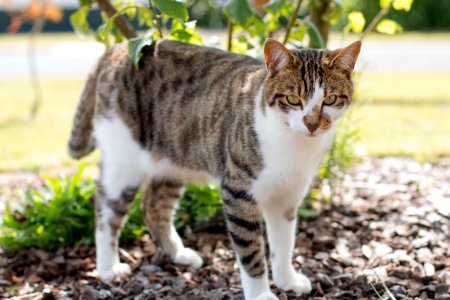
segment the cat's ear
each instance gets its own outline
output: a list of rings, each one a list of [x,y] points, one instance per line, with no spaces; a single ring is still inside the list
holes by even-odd
[[[264,48],[264,53],[267,67],[269,71],[273,75],[275,75],[293,59],[292,55],[288,49],[281,43],[273,39],[268,38],[265,43]]]
[[[331,62],[328,64],[331,66],[338,66],[342,69],[346,71],[352,72],[361,49],[361,41],[357,41],[344,48],[338,49],[331,52]]]

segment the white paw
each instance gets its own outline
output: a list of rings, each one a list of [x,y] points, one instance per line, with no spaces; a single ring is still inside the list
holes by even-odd
[[[118,263],[112,266],[112,268],[105,270],[98,270],[99,276],[103,281],[113,281],[117,279],[122,279],[130,274],[131,274],[131,269],[129,265],[125,263]]]
[[[175,255],[174,260],[175,263],[186,265],[190,266],[196,269],[201,267],[203,263],[203,261],[199,254],[198,254],[193,250],[189,248],[184,248],[180,250],[179,250],[177,254]]]
[[[297,295],[306,294],[310,293],[312,289],[310,280],[303,274],[301,273],[295,273],[290,280],[283,284],[278,285],[282,290],[287,291],[294,291]]]
[[[279,300],[279,299],[275,294],[270,291],[269,291],[262,293],[251,299],[260,300]]]

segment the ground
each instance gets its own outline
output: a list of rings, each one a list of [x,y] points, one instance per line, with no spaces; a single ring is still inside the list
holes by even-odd
[[[411,159],[399,158],[370,159],[357,165],[346,175],[343,182],[337,190],[333,206],[324,205],[322,214],[314,220],[299,222],[296,248],[293,261],[295,266],[303,271],[313,282],[312,295],[296,297],[291,293],[282,292],[272,285],[272,290],[282,299],[450,299],[450,160],[441,160],[434,164],[421,164]],[[147,236],[132,244],[123,246],[121,253],[122,259],[133,266],[133,275],[120,283],[107,284],[99,282],[95,272],[94,249],[83,245],[63,248],[51,253],[38,250],[24,251],[14,256],[3,255],[0,259],[0,296],[7,297],[20,295],[20,299],[232,299],[243,299],[233,252],[226,234],[186,233],[186,243],[201,253],[206,261],[204,267],[196,270],[173,264],[159,250]]]

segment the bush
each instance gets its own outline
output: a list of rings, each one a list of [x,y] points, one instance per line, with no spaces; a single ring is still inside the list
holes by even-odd
[[[93,197],[95,190],[95,184],[93,180],[81,180],[83,170],[82,166],[72,178],[65,177],[47,178],[44,188],[40,190],[29,190],[24,193],[23,201],[19,203],[17,208],[13,209],[7,204],[4,217],[0,227],[0,243],[6,251],[16,251],[24,248],[37,247],[43,249],[52,250],[61,245],[68,244],[82,240],[88,244],[94,243],[93,235],[95,227]]]
[[[25,191],[23,198],[13,210],[10,205],[6,206],[4,217],[0,224],[0,245],[7,251],[15,252],[27,248],[35,247],[46,250],[54,250],[60,246],[73,244],[81,242],[87,245],[92,245],[95,240],[95,211],[94,206],[96,187],[94,179],[82,179],[83,167],[80,167],[73,177],[46,177],[43,188]],[[183,230],[187,226],[193,227],[221,211],[220,193],[218,189],[210,185],[192,185],[188,184],[186,189],[186,193],[180,201],[175,222],[177,229]],[[121,240],[133,240],[141,236],[148,231],[144,221],[141,209],[143,192],[139,191],[136,196],[128,215],[128,220],[122,231]]]

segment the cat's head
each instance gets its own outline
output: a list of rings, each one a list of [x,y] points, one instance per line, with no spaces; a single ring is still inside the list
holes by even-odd
[[[282,44],[272,39],[268,39],[265,44],[264,51],[268,73],[265,83],[263,98],[267,109],[273,110],[278,117],[292,130],[313,137],[327,132],[345,112],[352,100],[353,86],[351,79],[351,75],[361,47],[361,42],[357,41],[346,47],[332,51],[313,49],[288,49]]]

